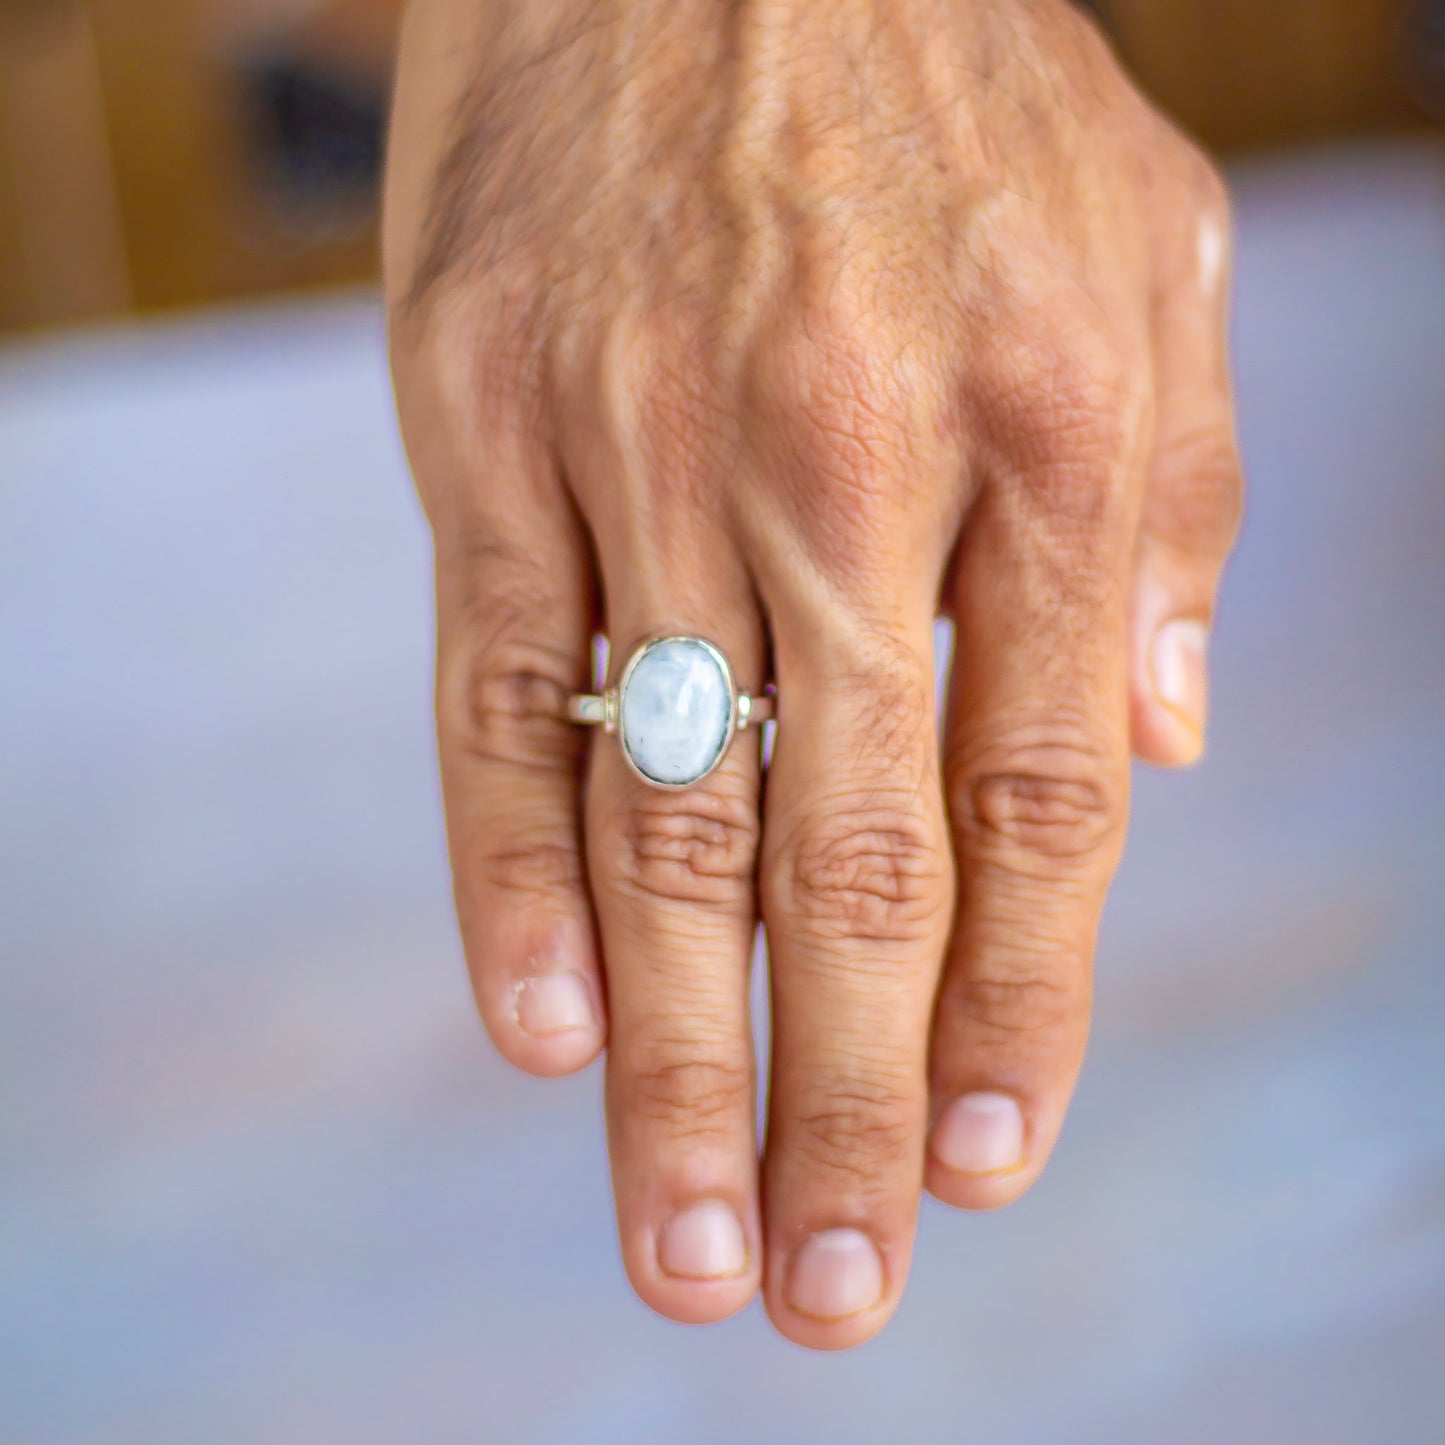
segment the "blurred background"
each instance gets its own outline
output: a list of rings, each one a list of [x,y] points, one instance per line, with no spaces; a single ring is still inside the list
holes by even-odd
[[[1004,1445],[1439,1445],[1445,1437],[1445,380],[1445,5],[1438,0],[1113,0],[1095,5],[1146,88],[1227,161],[1238,207],[1237,373],[1252,505],[1221,618],[1210,760],[1187,779],[1139,773],[1135,829],[1100,947],[1097,1032],[1070,1129],[1043,1186],[1006,1215],[964,1218],[927,1206],[909,1297],[884,1338],[847,1358],[810,1357],[774,1338],[757,1310],[703,1333],[659,1321],[630,1296],[615,1253],[595,1072],[560,1085],[513,1077],[490,1056],[476,1024],[452,928],[430,737],[428,552],[394,429],[375,286],[375,199],[397,0],[0,0],[0,1232],[0,1440],[10,1445],[724,1442],[1002,1441]]]

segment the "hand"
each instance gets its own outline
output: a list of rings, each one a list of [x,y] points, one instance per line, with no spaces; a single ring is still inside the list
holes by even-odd
[[[1125,832],[1129,753],[1182,765],[1201,749],[1205,634],[1240,503],[1225,347],[1227,204],[1214,170],[1135,93],[1090,21],[1058,0],[413,0],[403,41],[384,242],[395,373],[405,437],[436,542],[441,758],[460,924],[483,1018],[505,1057],[539,1075],[581,1068],[609,1041],[606,1098],[622,1253],[641,1298],[679,1321],[724,1318],[761,1287],[778,1330],[805,1346],[843,1348],[880,1329],[904,1288],[921,1186],[963,1209],[1005,1205],[1035,1181],[1058,1134],[1085,1045],[1095,927]],[[560,720],[567,694],[588,687],[592,636],[606,632],[616,661],[661,628],[706,635],[725,650],[745,686],[777,679],[781,724],[764,796],[757,749],[740,745],[697,787],[662,793],[630,774],[615,744]],[[746,971],[759,916],[771,943],[772,1055],[766,1147],[759,1170]],[[942,738],[934,720],[931,627],[940,610],[956,624],[957,649]]]

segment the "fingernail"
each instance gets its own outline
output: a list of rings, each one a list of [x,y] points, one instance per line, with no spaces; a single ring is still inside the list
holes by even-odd
[[[673,1216],[664,1226],[659,1243],[658,1257],[661,1270],[669,1276],[690,1279],[716,1279],[734,1277],[743,1273],[747,1266],[747,1250],[742,1228],[732,1209],[720,1200],[701,1201]]]
[[[1206,658],[1208,632],[1204,623],[1195,619],[1177,619],[1164,624],[1156,634],[1152,657],[1152,676],[1154,691],[1157,699],[1197,734],[1203,731],[1206,698]]]
[[[931,1151],[947,1167],[957,1172],[975,1175],[994,1175],[1015,1171],[1023,1164],[1025,1127],[1021,1111],[1015,1099],[1001,1093],[979,1092],[958,1097],[947,1106],[935,1122],[931,1139]]]
[[[787,1281],[786,1292],[788,1303],[798,1312],[823,1320],[842,1319],[873,1307],[882,1297],[884,1285],[883,1266],[878,1250],[868,1236],[855,1229],[841,1228],[823,1231],[809,1238],[796,1253]]]
[[[538,976],[525,980],[517,986],[515,1007],[518,1026],[529,1035],[542,1036],[596,1028],[596,1021],[590,991],[584,981],[574,973],[558,973]]]

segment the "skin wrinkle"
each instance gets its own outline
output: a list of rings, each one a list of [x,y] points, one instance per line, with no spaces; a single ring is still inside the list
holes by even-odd
[[[809,1347],[845,1348],[882,1327],[906,1279],[920,1176],[950,1204],[994,1208],[1033,1184],[1055,1139],[1085,1044],[1093,938],[1128,816],[1128,743],[1165,762],[1176,745],[1151,697],[1153,628],[1181,611],[1206,616],[1238,502],[1222,328],[1204,284],[1214,263],[1202,235],[1222,206],[1208,167],[1134,92],[1093,27],[1055,0],[412,0],[399,82],[387,207],[387,281],[401,422],[438,546],[440,752],[462,931],[487,1027],[506,1057],[538,1074],[582,1067],[608,1038],[608,1118],[620,1239],[629,1276],[646,1302],[676,1320],[722,1319],[760,1288],[779,1330]],[[751,737],[696,792],[655,796],[626,768],[613,739],[568,730],[555,716],[599,629],[611,637],[614,678],[637,640],[658,628],[713,636],[750,687],[777,678],[780,732],[764,790]],[[1006,1180],[939,1171],[925,1151],[928,1118],[971,1089],[1007,1093],[1022,1113],[1028,1156]],[[884,1298],[836,1322],[790,1296],[790,1260],[809,1236],[847,1225],[875,1249]],[[667,1278],[655,1253],[672,1213],[707,1197],[737,1211],[749,1266],[726,1283]],[[526,1038],[514,1007],[542,951],[608,1006],[591,1033]],[[773,1066],[766,1149],[756,1150],[747,976],[760,908],[769,933]],[[936,727],[930,630],[941,605],[958,642],[944,729]]]

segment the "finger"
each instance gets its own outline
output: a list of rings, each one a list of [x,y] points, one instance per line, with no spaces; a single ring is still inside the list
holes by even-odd
[[[1237,532],[1243,487],[1235,430],[1227,338],[1230,236],[1227,198],[1222,183],[1206,161],[1194,155],[1182,188],[1186,200],[1168,210],[1153,328],[1157,398],[1156,436],[1135,561],[1132,618],[1131,718],[1134,750],[1142,759],[1163,766],[1185,766],[1197,760],[1203,749],[1207,709],[1207,648],[1221,573]]]
[[[961,540],[949,592],[957,634],[945,737],[945,775],[959,879],[958,912],[938,999],[932,1047],[932,1123],[927,1173],[930,1192],[956,1206],[985,1209],[1011,1201],[1036,1179],[1057,1136],[1081,1061],[1088,1025],[1091,961],[1099,912],[1122,845],[1128,783],[1126,602],[1144,405],[1125,381],[1098,382],[1112,367],[1067,362],[1049,381],[1015,455],[987,478]]]
[[[484,415],[450,383],[419,347],[397,357],[398,399],[411,460],[435,533],[438,614],[437,723],[443,790],[459,924],[480,1013],[498,1050],[516,1066],[544,1076],[566,1073],[589,1063],[605,1042],[605,1008],[580,840],[581,737],[561,718],[567,693],[587,686],[595,607],[588,548],[545,447],[518,413]]]
[[[667,1316],[693,1322],[720,1319],[741,1307],[755,1293],[762,1260],[757,1215],[757,1153],[748,978],[756,920],[754,879],[758,824],[758,754],[744,734],[712,775],[682,790],[658,790],[631,772],[616,741],[603,739],[594,757],[587,807],[589,848],[611,994],[613,1026],[607,1096],[614,1187],[625,1262],[640,1297]],[[759,678],[762,650],[751,603],[738,572],[730,580],[713,575],[682,597],[666,589],[631,589],[619,602],[611,635],[632,640],[659,629],[697,635],[706,617],[711,638],[746,678]]]
[[[780,721],[768,782],[762,898],[770,949],[773,1018],[772,1067],[764,1175],[768,1261],[765,1295],[774,1325],[794,1342],[825,1350],[853,1346],[881,1330],[902,1296],[915,1231],[927,1114],[926,1059],[929,1016],[951,909],[952,892],[932,702],[932,607],[924,605],[880,641],[852,628],[830,634],[825,624],[776,627]]]
[[[636,761],[669,778],[666,734],[628,732],[626,710],[645,685],[641,667],[624,698],[620,736],[595,738],[586,798],[587,847],[609,987],[611,1030],[607,1076],[608,1132],[621,1247],[630,1279],[642,1300],[670,1318],[698,1324],[734,1314],[756,1291],[762,1256],[757,1203],[757,1137],[748,979],[756,926],[755,875],[760,767],[756,732],[738,735],[715,771],[690,786],[666,789],[649,785],[628,765],[621,742],[637,745]],[[654,491],[652,502],[595,507],[615,684],[637,645],[659,634],[702,636],[722,650],[743,690],[760,688],[766,653],[748,573],[721,528],[683,501],[674,506]],[[594,426],[576,459],[580,495],[613,497],[644,484],[636,473],[657,468],[674,479],[696,470],[700,451],[674,436],[650,436],[644,446],[611,455],[597,442],[620,424]],[[683,732],[694,739],[705,733],[716,675],[706,657],[684,646],[667,654],[676,666],[698,665],[686,684],[696,710]],[[651,377],[634,389],[660,409],[666,383]],[[648,674],[663,693],[670,691],[665,672]]]

